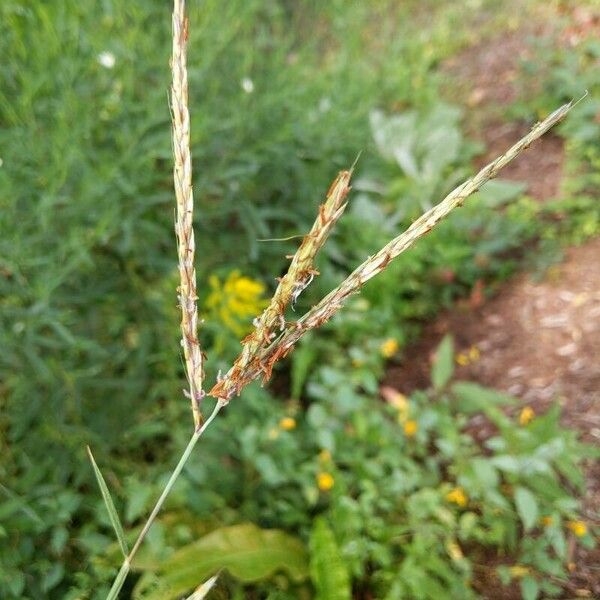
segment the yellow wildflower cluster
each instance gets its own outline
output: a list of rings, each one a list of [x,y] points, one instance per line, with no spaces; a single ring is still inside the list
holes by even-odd
[[[456,562],[464,558],[464,555],[461,548],[457,542],[453,541],[448,541],[446,544],[446,549],[451,559]]]
[[[386,400],[398,411],[398,421],[403,427],[404,434],[408,437],[414,437],[418,430],[418,422],[412,419],[409,419],[410,405],[408,400],[405,395],[395,390],[390,390],[385,393]]]
[[[394,407],[398,412],[398,420],[401,424],[405,423],[408,417],[410,406],[409,402],[406,396],[400,392],[394,391],[393,394],[389,395],[387,399],[390,405]]]
[[[566,526],[578,537],[584,537],[587,533],[587,528],[586,524],[582,521],[569,521]]]
[[[525,426],[531,422],[535,416],[535,412],[531,407],[527,406],[520,411],[519,417],[519,422],[521,426]]]
[[[209,277],[210,292],[205,304],[205,308],[212,318],[220,321],[229,329],[240,337],[250,330],[251,319],[261,313],[268,303],[264,297],[265,287],[261,282],[242,275],[239,270],[233,270],[224,281],[215,275]]]
[[[509,571],[512,577],[516,579],[522,578],[529,574],[531,570],[527,567],[522,565],[514,565],[509,568]]]
[[[410,419],[405,421],[403,428],[405,435],[410,438],[410,437],[414,437],[418,430],[418,423],[414,420]]]
[[[446,499],[447,501],[458,505],[459,507],[464,508],[468,503],[468,497],[462,487],[457,487],[452,490],[446,494]]]
[[[290,417],[285,417],[280,420],[279,425],[279,426],[282,430],[289,431],[293,430],[296,426],[296,422],[294,418]]]
[[[480,357],[480,352],[476,345],[472,345],[469,349],[463,352],[458,353],[455,359],[457,364],[461,366],[466,366],[470,364],[478,361]]]
[[[399,345],[396,339],[392,338],[387,338],[380,346],[380,351],[381,355],[385,358],[390,358],[396,354],[399,349]]]
[[[320,491],[328,491],[332,489],[334,485],[334,480],[333,476],[329,473],[325,472],[321,472],[317,474],[317,485]]]

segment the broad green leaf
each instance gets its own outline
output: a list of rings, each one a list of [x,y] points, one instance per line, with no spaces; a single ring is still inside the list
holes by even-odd
[[[564,534],[560,526],[553,526],[547,529],[547,536],[550,540],[550,542],[557,556],[562,560],[566,560],[567,550],[567,546]]]
[[[316,590],[316,600],[349,600],[351,596],[350,578],[336,542],[334,535],[324,518],[320,517],[315,521],[310,540],[310,568],[311,578]]]
[[[432,383],[435,389],[441,389],[448,383],[454,371],[454,354],[452,336],[446,335],[438,347],[435,356],[435,361],[433,365],[431,375]]]
[[[538,596],[539,592],[539,586],[536,580],[533,577],[527,576],[521,580],[520,585],[523,600],[536,600]]]
[[[526,189],[526,185],[519,182],[514,182],[507,180],[500,179],[488,181],[483,187],[477,195],[487,207],[498,207],[520,196]]]
[[[299,346],[292,356],[291,373],[291,397],[295,399],[299,399],[311,367],[317,356],[314,346],[308,343],[304,343]]]
[[[515,403],[515,399],[500,392],[486,388],[471,382],[459,381],[452,384],[452,391],[456,408],[460,412],[467,415],[481,412],[487,416],[491,421],[501,429],[512,427],[512,422],[499,407],[509,405]]]
[[[499,480],[498,474],[494,466],[488,458],[473,458],[471,461],[471,466],[478,482],[483,489],[495,488],[498,486]]]
[[[232,576],[244,582],[252,582],[265,579],[278,571],[285,571],[294,581],[300,581],[308,577],[308,560],[306,550],[302,542],[297,538],[279,530],[264,530],[251,523],[246,523],[215,530],[199,540],[180,549],[162,563],[157,575],[145,574],[134,588],[134,598],[148,600],[172,600],[180,597],[195,587],[199,581],[209,578],[222,569],[227,569]]]
[[[527,489],[523,487],[516,487],[514,497],[518,513],[522,521],[526,531],[530,530],[535,524],[537,521],[539,512],[537,502],[533,494]]]
[[[520,468],[520,464],[518,459],[513,456],[507,455],[499,455],[489,459],[491,463],[496,467],[505,472],[510,473],[518,473]]]
[[[128,556],[128,549],[123,529],[115,507],[104,479],[96,463],[90,448],[88,445],[87,449],[88,453],[103,499],[108,511],[110,520],[117,537],[120,547],[124,557]]]

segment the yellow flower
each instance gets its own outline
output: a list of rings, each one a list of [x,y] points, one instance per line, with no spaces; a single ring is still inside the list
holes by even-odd
[[[509,568],[510,575],[514,578],[521,578],[529,574],[530,573],[530,569],[528,567],[520,565],[514,565]]]
[[[463,508],[467,505],[468,501],[468,497],[464,491],[462,487],[457,487],[452,490],[446,494],[446,501],[457,504],[459,507]]]
[[[465,366],[469,364],[469,358],[467,354],[463,353],[459,353],[456,357],[455,359],[456,363],[460,366]]]
[[[320,462],[330,462],[332,457],[330,450],[322,449],[318,457]]]
[[[237,335],[242,335],[250,329],[250,318],[256,316],[265,308],[268,303],[263,297],[266,287],[260,282],[241,275],[240,270],[234,270],[228,274],[227,278],[222,281],[215,274],[209,277],[210,292],[204,306],[212,319],[219,320],[229,329]]]
[[[554,521],[552,517],[550,516],[544,516],[543,518],[542,516],[541,522],[543,526],[548,527],[552,526]]]
[[[320,472],[317,476],[317,482],[318,488],[322,491],[328,491],[332,489],[334,485],[334,479],[332,475],[326,472]]]
[[[452,541],[448,541],[446,544],[446,549],[449,555],[453,561],[458,561],[465,557],[464,556],[461,548],[456,542]]]
[[[279,423],[279,427],[284,430],[287,431],[293,430],[296,426],[296,421],[294,418],[290,417],[285,417],[281,419]]]
[[[527,406],[521,410],[519,417],[519,421],[520,425],[525,426],[531,422],[535,416],[534,410],[531,407]]]
[[[407,437],[413,437],[416,433],[418,429],[418,424],[416,421],[412,420],[407,420],[404,424],[403,426],[404,432]]]
[[[477,362],[480,358],[480,352],[476,345],[472,345],[469,349],[463,352],[458,353],[455,358],[456,363],[460,366],[466,366],[472,363]]]
[[[398,342],[393,338],[387,338],[380,346],[380,351],[381,355],[385,358],[390,358],[396,354],[399,348]]]
[[[395,392],[394,394],[389,396],[388,401],[394,408],[401,412],[408,412],[409,404],[408,400],[405,395],[399,392]]]
[[[587,528],[586,524],[582,521],[569,521],[566,526],[578,537],[584,537],[587,533]]]

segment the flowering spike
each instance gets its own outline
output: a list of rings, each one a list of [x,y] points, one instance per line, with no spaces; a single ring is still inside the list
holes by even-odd
[[[172,130],[174,161],[174,184],[177,204],[175,229],[176,233],[179,264],[180,285],[178,289],[178,298],[182,315],[181,324],[182,344],[189,387],[189,392],[195,428],[201,426],[202,418],[199,405],[203,395],[202,387],[203,377],[203,355],[197,335],[198,323],[196,276],[194,265],[195,243],[193,225],[193,214],[192,169],[190,143],[190,118],[188,106],[188,86],[186,56],[186,44],[188,36],[188,22],[185,16],[185,0],[175,0],[172,21],[173,30],[171,103],[172,107]]]
[[[252,365],[260,351],[271,344],[273,331],[280,330],[284,312],[288,305],[294,305],[297,299],[318,273],[313,266],[315,257],[324,244],[333,227],[342,214],[346,206],[345,199],[350,189],[351,171],[341,171],[329,188],[325,201],[319,208],[318,215],[311,229],[292,258],[288,271],[284,276],[278,279],[278,286],[268,306],[256,322],[254,334],[244,339],[242,352],[224,379],[212,388],[210,395],[228,400],[242,388],[236,383],[243,379],[242,375]],[[274,361],[285,355],[278,351],[269,361],[261,362],[255,367],[265,374],[265,380],[270,377]]]
[[[465,199],[474,193],[533,142],[566,117],[574,103],[570,103],[562,106],[543,121],[535,125],[530,132],[499,157],[487,165],[473,177],[457,187],[443,200],[420,217],[404,232],[389,242],[376,254],[365,261],[337,287],[295,323],[291,324],[267,347],[261,347],[259,337],[247,345],[223,380],[210,390],[210,395],[227,401],[247,384],[264,372],[264,365],[268,365],[268,374],[276,360],[288,354],[300,338],[307,332],[324,324],[341,308],[348,297],[358,292],[364,283],[378,274],[394,259],[432,229],[454,209],[462,205]],[[271,304],[260,319],[259,327],[271,327],[271,319],[278,317],[277,304],[273,301],[285,294],[288,301],[295,282],[304,280],[308,272],[304,258],[314,247],[310,244],[320,235],[321,212],[313,228],[305,238],[294,258],[287,275],[283,278]],[[350,171],[343,171],[330,189],[340,191],[345,198]]]

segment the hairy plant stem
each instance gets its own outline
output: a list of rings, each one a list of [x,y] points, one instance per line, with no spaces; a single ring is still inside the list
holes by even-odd
[[[107,600],[113,600],[117,598],[120,591],[131,568],[132,562],[152,525],[156,519],[166,499],[188,460],[196,444],[205,431],[215,418],[226,403],[220,400],[216,404],[211,414],[201,427],[195,430],[188,443],[152,511],[137,538],[131,550],[123,562],[110,590]]]

